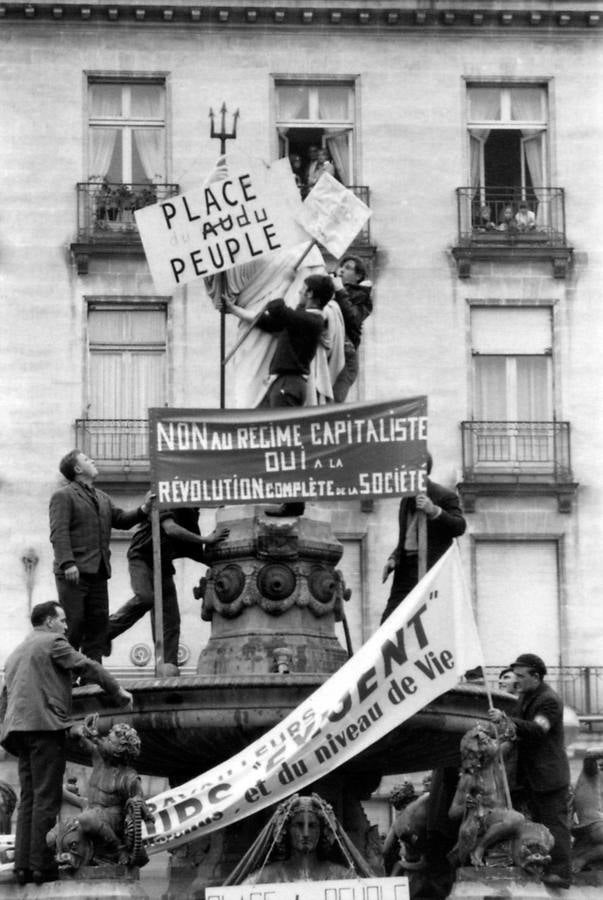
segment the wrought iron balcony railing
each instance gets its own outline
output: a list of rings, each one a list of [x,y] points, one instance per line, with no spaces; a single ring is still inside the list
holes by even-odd
[[[148,420],[107,419],[77,419],[75,425],[76,445],[85,453],[102,464],[111,464],[115,466],[136,466],[140,468],[147,466],[149,457],[148,440]]]
[[[507,479],[511,477],[518,480],[565,482],[571,481],[570,435],[570,423],[551,421],[538,422],[482,421],[466,421],[461,423],[464,479],[468,481],[475,479]]]
[[[564,245],[566,241],[564,190],[558,187],[548,187],[523,189],[509,188],[482,188],[462,187],[457,189],[457,203],[459,243],[471,242],[507,245],[511,244]]]
[[[94,181],[77,184],[78,208],[78,241],[121,241],[127,239],[139,241],[134,215],[135,211],[175,195],[179,193],[179,186],[175,184],[126,184]]]
[[[565,278],[573,252],[566,239],[564,190],[558,187],[516,188],[461,187],[456,189],[457,199],[458,239],[451,251],[457,263],[459,278],[470,277],[472,264],[477,261],[509,261],[536,260],[549,261],[552,265],[554,278]]]

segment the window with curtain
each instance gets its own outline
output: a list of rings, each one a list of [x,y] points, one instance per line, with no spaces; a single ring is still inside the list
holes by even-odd
[[[354,134],[354,83],[338,82],[304,82],[278,80],[275,85],[276,103],[276,120],[279,154],[299,161],[299,181],[306,186],[312,187],[314,157],[317,149],[324,149],[336,178],[346,185],[354,184],[353,140]]]
[[[473,419],[486,424],[473,432],[475,442],[474,453],[478,464],[525,467],[530,466],[547,468],[554,458],[553,432],[550,425],[554,419],[551,307],[500,307],[477,307],[472,309],[471,318],[473,373]]]
[[[547,136],[548,118],[548,99],[546,86],[537,85],[482,85],[470,84],[467,89],[468,131],[470,167],[470,184],[474,191],[474,218],[481,207],[488,206],[491,221],[497,226],[503,223],[505,206],[512,205],[514,214],[518,212],[519,202],[525,202],[539,224],[546,224],[547,214],[544,189],[548,186]]]
[[[122,420],[133,423],[147,421],[149,407],[162,406],[167,400],[167,311],[164,304],[135,304],[90,303],[88,310],[88,332],[87,411],[89,420]],[[124,425],[117,429],[129,443],[130,453],[119,453],[120,458],[130,455],[144,456],[146,447],[146,430]],[[116,453],[108,447],[115,444],[115,426],[106,425],[107,450],[103,453],[102,441],[96,455],[100,458],[116,458]]]
[[[560,664],[560,627],[558,543],[554,540],[479,540],[475,542],[474,577],[477,605],[477,624],[486,663],[502,667],[527,648],[541,655],[551,667]]]
[[[88,162],[89,180],[121,184],[149,184],[166,182],[166,150],[165,87],[161,81],[130,81],[118,82],[91,78],[88,86],[89,132],[89,158]]]

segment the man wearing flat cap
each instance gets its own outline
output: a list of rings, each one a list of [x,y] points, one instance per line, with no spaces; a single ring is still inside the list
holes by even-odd
[[[518,759],[517,782],[525,790],[528,807],[534,821],[542,823],[549,829],[555,841],[550,868],[543,878],[544,882],[552,887],[569,888],[571,880],[571,842],[569,822],[569,795],[570,773],[564,742],[563,723],[563,702],[544,680],[547,670],[544,662],[537,654],[523,653],[510,665],[516,677],[520,696],[511,717],[517,729],[518,743]],[[492,721],[497,722],[504,716],[499,710],[491,709],[489,714]]]

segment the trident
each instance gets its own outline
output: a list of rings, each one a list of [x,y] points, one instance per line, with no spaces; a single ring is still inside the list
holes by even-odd
[[[226,140],[236,140],[237,122],[240,114],[238,109],[234,112],[232,124],[232,131],[226,132],[226,120],[227,108],[224,100],[220,110],[221,118],[221,125],[218,133],[215,128],[215,115],[213,110],[210,106],[209,117],[211,122],[210,139],[219,139],[221,143],[220,153],[223,157],[226,151]],[[220,322],[220,408],[225,409],[225,349],[226,343],[225,310],[222,303]]]

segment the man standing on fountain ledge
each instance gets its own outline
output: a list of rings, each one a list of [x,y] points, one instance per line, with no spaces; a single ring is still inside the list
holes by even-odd
[[[174,559],[185,557],[204,563],[203,554],[205,546],[218,543],[229,535],[230,529],[225,526],[218,526],[211,534],[204,536],[200,534],[198,523],[199,508],[183,508],[163,510],[159,515],[160,524],[164,642],[164,676],[178,676],[178,650],[180,635],[180,615],[174,579],[175,570],[172,563]],[[109,616],[108,641],[105,656],[110,654],[112,640],[130,628],[150,610],[151,614],[152,633],[155,640],[154,601],[154,570],[152,525],[150,518],[134,533],[127,553],[130,578],[134,596],[118,610]]]
[[[564,743],[563,720],[563,704],[560,698],[544,681],[547,670],[544,662],[537,654],[523,653],[510,665],[516,677],[520,696],[511,717],[517,729],[518,743],[517,783],[525,791],[528,808],[534,820],[546,826],[554,838],[550,870],[543,876],[543,882],[552,887],[567,889],[571,882],[571,840],[569,818],[569,796],[570,770]],[[490,709],[489,714],[491,721],[498,723],[504,715],[500,710]]]
[[[97,684],[107,692],[120,707],[132,705],[132,697],[101,665],[76,651],[66,639],[67,622],[64,610],[55,600],[35,605],[30,613],[33,630],[9,656],[5,665],[5,682],[0,699],[0,744],[18,758],[20,796],[15,841],[14,869],[16,882],[22,885],[31,881],[37,884],[56,879],[58,875],[52,852],[46,844],[46,835],[55,824],[62,800],[62,785],[66,761],[66,734],[71,725],[72,680],[75,673],[84,676],[88,682]]]
[[[427,516],[427,569],[431,568],[452,544],[454,538],[462,535],[466,528],[466,521],[462,514],[458,494],[428,479],[426,492],[413,497],[405,497],[401,500],[399,510],[399,536],[398,545],[386,562],[383,572],[383,583],[394,572],[393,584],[387,604],[381,619],[382,624],[418,583],[418,510]],[[427,476],[431,473],[433,462],[432,455],[427,453]]]
[[[282,298],[270,301],[257,321],[255,312],[239,306],[229,299],[224,300],[226,310],[245,322],[254,323],[264,331],[278,334],[277,344],[269,367],[270,383],[259,408],[279,408],[300,407],[305,405],[310,365],[316,354],[325,323],[322,311],[333,296],[334,286],[330,276],[315,274],[306,278],[300,291],[300,301],[295,309],[288,307]],[[298,516],[303,514],[305,507],[304,502],[289,502],[266,512],[271,515]]]

